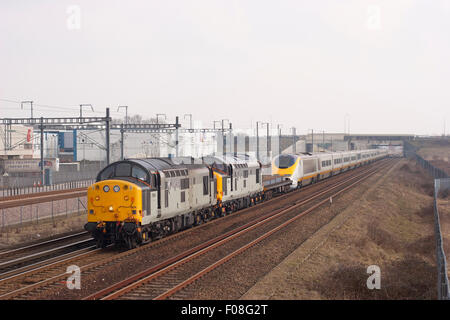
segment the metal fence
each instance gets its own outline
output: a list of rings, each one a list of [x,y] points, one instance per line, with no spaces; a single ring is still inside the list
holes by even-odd
[[[404,151],[405,157],[413,157],[422,167],[428,171],[431,176],[435,179],[438,179],[449,178],[449,176],[446,172],[441,169],[437,167],[436,167],[416,153],[418,149],[418,147],[413,146],[413,145],[406,141],[404,141]]]
[[[103,163],[98,163],[94,164],[82,165],[78,171],[67,169],[62,169],[57,172],[52,172],[50,183],[47,185],[41,185],[41,177],[36,175],[18,176],[0,176],[0,197],[4,197],[25,194],[49,191],[69,189],[87,187],[94,182],[98,173],[103,167]]]
[[[52,221],[54,225],[56,220],[59,217],[64,217],[66,218],[75,214],[86,214],[87,201],[87,197],[77,197],[68,199],[49,201],[32,205],[28,205],[11,208],[3,209],[0,210],[0,231],[3,232],[8,227],[22,227],[28,224],[39,224],[43,221]]]
[[[435,226],[436,248],[437,261],[438,273],[438,300],[450,300],[449,284],[447,272],[447,264],[443,244],[440,222],[438,206],[438,196],[440,191],[450,189],[450,178],[444,179],[434,179],[434,208]]]
[[[424,159],[415,152],[419,149],[418,148],[405,141],[404,144],[404,148],[405,156],[409,156],[416,160],[417,163],[427,170],[430,175],[434,178],[434,218],[435,224],[434,224],[436,244],[436,251],[438,275],[437,287],[438,291],[438,300],[450,300],[449,284],[447,270],[447,265],[446,256],[444,250],[438,205],[438,196],[440,191],[450,189],[450,179],[444,171],[434,166],[428,161]]]
[[[87,188],[96,181],[93,178],[88,180],[62,182],[46,186],[30,185],[32,186],[15,186],[11,187],[7,185],[0,189],[0,197],[6,197],[27,194],[31,194],[35,193],[51,191],[64,190],[78,188]]]
[[[415,153],[412,155],[416,158],[415,159],[422,167],[428,171],[431,176],[435,179],[440,179],[449,178],[449,177],[446,172],[445,172],[441,169],[436,167],[433,165],[428,161],[424,159],[420,156]]]

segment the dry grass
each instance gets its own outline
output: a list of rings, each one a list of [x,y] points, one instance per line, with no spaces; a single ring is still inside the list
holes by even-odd
[[[294,253],[246,294],[245,298],[254,299],[436,299],[437,267],[436,269],[433,207],[433,187],[424,171],[412,161],[403,160],[400,164],[393,170],[356,201],[349,201],[340,215],[349,217],[341,226],[326,236],[318,235],[317,243],[323,237],[321,246],[308,254],[306,261],[303,254],[301,261],[296,260],[299,256]],[[365,284],[369,276],[366,268],[371,265],[378,265],[381,270],[381,290],[369,290]],[[268,293],[264,297],[264,287]],[[305,250],[301,246],[298,251]]]

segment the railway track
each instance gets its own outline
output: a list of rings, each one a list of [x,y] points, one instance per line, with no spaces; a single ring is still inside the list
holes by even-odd
[[[363,175],[372,168],[381,166],[384,162],[372,164],[372,165],[359,168],[353,171],[349,171],[296,191],[274,198],[256,206],[241,210],[225,217],[178,233],[133,250],[122,252],[109,248],[102,250],[98,249],[80,253],[51,263],[32,270],[26,271],[7,278],[0,281],[0,299],[30,299],[45,296],[54,291],[63,288],[61,284],[67,277],[66,269],[68,265],[74,264],[80,267],[83,277],[90,274],[96,274],[102,270],[115,265],[119,265],[131,259],[139,259],[144,255],[153,255],[151,260],[155,265],[159,265],[171,257],[178,256],[187,250],[182,246],[195,251],[198,245],[205,243],[219,234],[223,235],[233,226],[238,225],[243,226],[251,222],[255,223],[261,216],[284,209],[292,202],[298,203],[301,199],[308,198],[312,194],[322,190],[324,194],[330,191],[332,186],[347,182],[354,179],[355,174]],[[164,250],[168,252],[164,257],[160,252]],[[71,298],[81,298],[81,296]]]
[[[16,249],[0,253],[0,280],[25,271],[34,269],[38,267],[87,250],[91,250],[95,248],[95,242],[88,233],[83,232],[74,235],[47,241]]]
[[[375,168],[371,168],[328,189],[317,193],[307,199],[295,202],[291,205],[265,215],[254,221],[240,227],[236,228],[205,243],[182,253],[147,269],[140,273],[115,284],[89,296],[85,299],[102,299],[106,300],[115,299],[150,299],[185,298],[180,292],[196,280],[277,232],[329,201],[330,191],[332,191],[331,197],[337,196],[365,180],[377,172],[379,168],[389,165],[385,163]],[[313,204],[308,208],[303,210],[299,213],[295,211],[309,203]],[[267,228],[268,223],[272,226]],[[253,236],[249,236],[252,232]]]

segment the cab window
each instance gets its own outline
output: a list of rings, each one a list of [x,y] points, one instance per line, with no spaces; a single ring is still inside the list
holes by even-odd
[[[146,171],[141,168],[137,166],[133,166],[132,168],[131,175],[133,177],[140,180],[144,181],[148,181],[148,176],[146,172]]]
[[[114,176],[114,166],[109,166],[102,171],[98,180],[101,181],[105,180],[110,179]]]
[[[129,163],[118,163],[116,166],[115,176],[120,177],[128,177],[130,176],[131,166]]]

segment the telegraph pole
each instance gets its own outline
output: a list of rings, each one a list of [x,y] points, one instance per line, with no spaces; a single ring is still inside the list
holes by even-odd
[[[106,121],[105,119],[106,125],[106,133],[105,131],[106,139],[106,165],[109,165],[110,163],[110,109],[108,108],[106,108]]]

